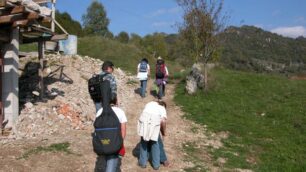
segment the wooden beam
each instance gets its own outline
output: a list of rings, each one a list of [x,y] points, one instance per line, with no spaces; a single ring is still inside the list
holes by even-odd
[[[13,23],[13,27],[19,27],[17,26],[23,27],[27,26],[30,22],[30,20],[27,19],[23,20],[16,21]]]
[[[23,12],[27,11],[24,9],[27,9],[23,6],[16,6],[12,9],[11,14],[25,13]]]
[[[51,40],[54,41],[65,40],[69,37],[68,36],[67,34],[59,34],[61,35],[56,35],[52,36]]]
[[[35,12],[30,12],[27,17],[27,19],[32,20],[38,19],[39,18],[39,14]]]
[[[15,15],[0,16],[0,24],[11,23],[15,21],[20,20],[24,18],[24,15],[22,14],[13,14]]]
[[[6,3],[6,0],[0,0],[0,7],[5,7]]]
[[[38,4],[49,3],[52,1],[50,0],[31,0],[34,2]]]

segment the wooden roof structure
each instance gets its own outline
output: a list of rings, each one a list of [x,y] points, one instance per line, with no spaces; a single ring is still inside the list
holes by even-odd
[[[44,96],[44,76],[43,72],[44,66],[44,53],[45,49],[44,46],[46,41],[57,41],[67,39],[68,33],[55,21],[55,8],[54,4],[56,0],[0,0],[0,136],[2,135],[4,127],[3,121],[7,116],[10,124],[14,124],[14,121],[18,118],[19,110],[19,99],[18,86],[19,88],[18,77],[19,77],[17,72],[19,64],[19,45],[21,44],[38,42],[38,57],[40,65],[39,72],[40,79],[39,81],[40,95],[42,99]],[[55,24],[61,28],[66,34],[57,34],[54,32],[55,28]],[[43,6],[44,4],[52,2],[52,9]]]
[[[0,44],[8,42],[10,38],[8,33],[10,32],[11,28],[20,27],[20,43],[31,43],[41,41],[56,41],[64,39],[68,39],[66,34],[60,35],[56,34],[49,28],[45,27],[46,25],[50,25],[53,19],[49,16],[43,14],[38,10],[34,10],[30,8],[23,4],[21,0],[0,0]],[[51,2],[51,0],[31,0],[38,4],[43,4]]]

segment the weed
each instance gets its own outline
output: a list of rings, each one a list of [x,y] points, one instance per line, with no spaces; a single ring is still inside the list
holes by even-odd
[[[20,157],[17,159],[26,159],[30,157],[32,155],[38,154],[42,152],[63,152],[67,154],[73,154],[69,149],[70,143],[66,142],[62,143],[52,144],[50,146],[46,147],[39,146],[33,149],[31,149],[27,151]]]

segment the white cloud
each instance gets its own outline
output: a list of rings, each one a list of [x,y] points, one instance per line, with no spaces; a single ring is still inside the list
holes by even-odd
[[[295,26],[293,27],[279,27],[271,30],[271,32],[276,33],[280,35],[293,38],[298,38],[296,37],[302,36],[306,37],[306,28],[302,26]]]
[[[165,8],[159,9],[148,15],[148,17],[155,17],[167,14],[178,14],[180,12],[181,8],[179,7],[175,7],[166,9]]]
[[[151,26],[156,27],[168,27],[174,25],[174,22],[155,22],[151,24],[153,25]]]

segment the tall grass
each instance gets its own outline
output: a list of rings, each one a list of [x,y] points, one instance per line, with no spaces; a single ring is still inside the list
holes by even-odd
[[[289,80],[285,77],[239,72],[221,69],[216,69],[212,73],[215,79],[214,88],[207,93],[200,92],[192,96],[186,95],[184,89],[184,83],[180,84],[176,91],[175,101],[182,106],[187,118],[208,126],[208,128],[216,132],[223,131],[229,131],[230,135],[228,139],[223,140],[224,147],[217,150],[211,150],[214,158],[222,157],[227,159],[226,166],[232,168],[250,168],[256,171],[306,171],[306,81],[299,81]]]

